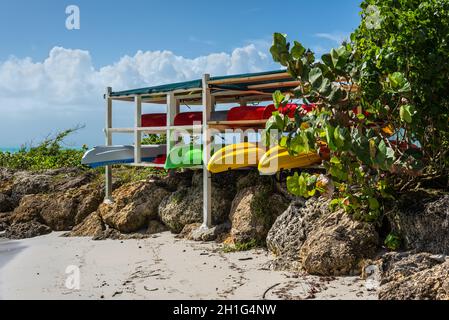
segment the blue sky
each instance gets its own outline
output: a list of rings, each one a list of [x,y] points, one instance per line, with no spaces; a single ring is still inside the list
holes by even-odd
[[[74,145],[102,143],[101,128],[103,121],[101,93],[105,85],[115,85],[116,90],[198,77],[202,72],[223,73],[260,71],[279,67],[272,63],[267,50],[274,32],[287,33],[291,39],[299,40],[319,54],[333,47],[359,24],[359,0],[334,1],[327,0],[309,1],[298,0],[270,1],[236,0],[218,1],[190,1],[130,0],[124,1],[88,0],[0,0],[0,122],[0,146],[14,146],[31,140],[38,141],[51,132],[80,123],[86,124],[86,128],[71,140]],[[65,8],[71,4],[79,6],[81,13],[81,29],[69,31],[65,27]],[[124,123],[126,115],[122,111],[117,120],[118,124]]]

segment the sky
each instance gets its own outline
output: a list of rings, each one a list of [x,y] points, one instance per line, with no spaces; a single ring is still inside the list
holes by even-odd
[[[223,75],[279,69],[279,65],[272,61],[269,51],[273,32],[286,33],[291,40],[297,40],[320,55],[336,46],[359,25],[359,0],[334,1],[330,0],[239,1],[171,0],[111,0],[0,0],[0,147],[15,147],[27,143],[37,143],[52,133],[78,125],[86,126],[68,140],[68,146],[101,145],[104,141],[102,130],[104,123],[104,104],[102,97],[105,87],[112,86],[115,91],[201,78],[201,74]],[[132,105],[120,104],[115,107],[114,126],[128,126],[132,124]],[[66,29],[66,7],[76,5],[80,11],[80,29],[70,30]],[[131,143],[132,136],[119,138],[114,142]],[[150,106],[143,110],[162,111]]]

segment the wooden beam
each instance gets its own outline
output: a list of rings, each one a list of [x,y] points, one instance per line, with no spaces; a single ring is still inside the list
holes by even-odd
[[[106,106],[105,133],[105,142],[106,146],[112,146],[112,133],[110,130],[113,124],[112,121],[112,100],[110,96],[112,89],[111,87],[107,87],[105,95]],[[109,204],[113,202],[112,191],[112,166],[106,166],[105,171],[105,197],[104,202]]]
[[[138,164],[142,162],[141,150],[142,136],[142,132],[136,129],[142,126],[142,97],[140,96],[135,96],[135,104],[134,135],[134,164]]]
[[[282,73],[267,75],[256,76],[240,78],[230,78],[226,79],[209,81],[210,86],[211,85],[233,84],[244,83],[252,82],[267,81],[271,81],[285,79],[292,79],[291,75],[289,73],[285,72],[283,73]]]
[[[284,82],[279,82],[263,84],[252,85],[248,86],[248,89],[263,89],[278,88],[293,87],[297,87],[302,83],[299,81],[288,81]]]
[[[167,138],[166,136],[167,142],[167,153],[166,151],[167,157],[170,153],[170,151],[173,145],[175,145],[176,139],[176,133],[171,129],[174,125],[174,120],[177,113],[177,100],[174,93],[172,92],[166,95],[167,102],[167,131],[166,129]]]
[[[211,119],[212,108],[213,110],[211,91],[209,85],[210,75],[207,74],[203,76],[202,83],[203,90],[202,94],[203,100],[203,228],[208,228],[212,227],[212,215],[211,198],[212,186],[211,173],[207,169],[207,165],[209,161],[210,157],[211,147],[211,138],[210,133],[208,127],[208,123]]]

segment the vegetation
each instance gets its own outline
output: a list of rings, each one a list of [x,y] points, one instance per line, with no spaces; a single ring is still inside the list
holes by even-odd
[[[401,246],[401,241],[400,237],[394,234],[390,233],[386,238],[384,242],[385,245],[387,249],[394,251],[398,250]]]
[[[275,113],[266,126],[266,140],[274,139],[270,131],[274,129],[289,134],[277,136],[281,146],[287,147],[291,154],[320,151],[326,155],[325,165],[327,173],[325,177],[303,173],[289,177],[287,183],[290,191],[299,196],[310,197],[321,193],[332,194],[332,207],[343,207],[347,212],[369,221],[378,221],[382,213],[384,200],[391,197],[395,192],[417,186],[422,180],[446,177],[443,187],[447,187],[449,131],[449,63],[449,2],[445,0],[365,0],[362,4],[362,23],[351,36],[349,41],[318,59],[298,41],[289,44],[285,35],[276,33],[271,51],[273,58],[288,70],[301,84],[289,94],[275,93],[272,98],[277,107],[281,107],[293,99],[301,99],[307,104],[314,106],[314,110],[304,116],[298,111],[293,122],[279,113]]]
[[[145,145],[157,145],[166,144],[166,135],[164,134],[160,135],[154,134],[147,134],[142,140],[142,144]]]
[[[52,169],[66,167],[83,167],[81,164],[81,159],[87,148],[85,145],[82,149],[66,149],[62,147],[64,139],[71,134],[80,129],[80,126],[57,133],[54,137],[50,137],[46,139],[37,146],[22,146],[20,150],[16,153],[4,152],[0,152],[0,167],[6,167],[14,169],[27,170],[37,170]]]
[[[265,246],[265,243],[257,240],[255,239],[251,239],[250,241],[246,242],[239,242],[232,245],[225,245],[223,248],[223,252],[226,253],[239,252],[248,251],[257,248]]]

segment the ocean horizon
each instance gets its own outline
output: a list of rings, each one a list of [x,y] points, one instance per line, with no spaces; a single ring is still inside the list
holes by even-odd
[[[19,151],[20,149],[20,147],[0,147],[0,152],[7,152],[14,153]]]

